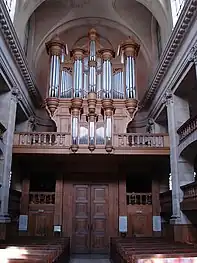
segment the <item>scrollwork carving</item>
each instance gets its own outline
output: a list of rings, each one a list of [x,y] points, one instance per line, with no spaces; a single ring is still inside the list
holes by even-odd
[[[193,62],[192,61],[196,64],[197,64],[197,41],[194,46],[192,48],[190,52],[189,59],[188,57],[189,62]]]
[[[169,103],[173,102],[173,94],[171,90],[169,88],[165,93],[162,99],[162,103],[168,105]]]

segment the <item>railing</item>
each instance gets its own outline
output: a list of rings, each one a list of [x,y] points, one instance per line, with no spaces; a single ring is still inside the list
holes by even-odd
[[[152,203],[152,194],[150,193],[127,193],[127,204],[130,205],[151,205]]]
[[[182,189],[184,194],[183,199],[183,201],[188,201],[189,199],[189,201],[193,200],[197,200],[197,182],[192,183],[187,185],[182,186],[181,189]]]
[[[177,131],[177,132],[179,136],[179,140],[180,142],[182,141],[194,131],[197,129],[197,114],[196,116],[187,120]]]
[[[55,193],[53,192],[30,192],[29,195],[29,204],[38,205],[44,204],[44,205],[48,204],[52,205],[50,204],[55,204]]]
[[[167,204],[167,205],[170,204],[171,204],[172,200],[172,191],[170,190],[162,193],[160,193],[160,203],[161,207]]]
[[[69,133],[43,132],[37,132],[29,133],[21,132],[23,133],[19,133],[15,134],[14,139],[14,145],[28,146],[32,145],[33,146],[43,146],[41,147],[47,146],[47,147],[51,146],[55,147],[55,146],[59,147],[70,146],[70,135]]]
[[[117,147],[155,147],[159,148],[159,147],[163,148],[165,147],[169,147],[169,138],[167,134],[152,134],[148,133],[143,134],[137,133],[126,133],[122,134],[114,134],[114,146]]]
[[[14,146],[22,146],[40,148],[48,147],[49,148],[65,148],[69,149],[71,145],[71,133],[45,132],[34,132],[28,133],[22,132],[20,133],[15,133],[14,138]],[[113,134],[113,149],[122,149],[126,148],[129,149],[135,147],[140,148],[138,147],[145,148],[169,148],[169,139],[168,134],[155,134],[127,133],[122,134]],[[88,145],[83,144],[79,144],[79,149],[87,148],[88,150]],[[105,145],[96,145],[96,148],[100,148],[105,149]]]

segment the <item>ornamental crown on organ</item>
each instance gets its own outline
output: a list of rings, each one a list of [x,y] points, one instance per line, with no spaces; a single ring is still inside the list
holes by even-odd
[[[109,153],[112,149],[112,120],[114,112],[113,99],[121,99],[125,101],[125,105],[132,120],[138,109],[138,105],[136,83],[135,60],[138,54],[140,46],[131,38],[121,43],[118,49],[118,54],[121,55],[122,66],[114,69],[112,63],[115,56],[114,50],[110,47],[105,48],[101,46],[97,33],[95,29],[91,29],[88,34],[88,41],[87,45],[79,47],[74,47],[70,53],[70,59],[65,61],[65,55],[68,55],[67,47],[57,36],[46,44],[47,51],[50,56],[50,63],[49,84],[46,101],[46,106],[52,118],[58,106],[60,99],[71,99],[71,106],[70,110],[72,118],[72,137],[71,148],[75,153],[78,149],[79,139],[79,124],[81,111],[83,107],[83,100],[87,100],[88,106],[88,111],[87,120],[89,124],[88,135],[88,142],[90,151],[94,151],[96,142],[95,125],[97,120],[96,107],[97,100],[101,100],[102,112],[104,119],[104,141],[106,149]]]

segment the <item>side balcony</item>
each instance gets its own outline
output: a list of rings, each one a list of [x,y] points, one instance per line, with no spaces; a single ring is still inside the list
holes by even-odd
[[[197,115],[187,120],[177,131],[177,132],[179,136],[179,147],[178,149],[180,155],[189,145],[189,148],[192,144],[196,149],[197,135]]]
[[[183,192],[183,201],[181,203],[181,208],[183,211],[196,210],[197,210],[197,182],[193,182],[193,183],[188,184],[181,187],[181,188]]]
[[[23,132],[19,133],[15,133],[14,138],[13,153],[28,153],[51,154],[68,154],[72,153],[71,146],[71,134],[67,133],[49,132],[38,132],[28,133]],[[168,134],[151,134],[129,133],[123,134],[113,134],[113,147],[112,154],[135,154],[146,155],[148,154],[153,155],[169,155],[169,139]],[[77,153],[86,154],[90,153],[88,146],[88,142],[85,140],[79,142],[79,147]],[[105,147],[104,140],[102,143],[100,140],[100,144],[95,144],[95,150],[91,153],[95,154],[107,154]]]

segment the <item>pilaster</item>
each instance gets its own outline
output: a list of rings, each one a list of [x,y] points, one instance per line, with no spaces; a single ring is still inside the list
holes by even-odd
[[[9,104],[9,110],[7,116],[8,116],[7,121],[7,129],[3,137],[4,145],[5,143],[4,153],[0,161],[1,182],[0,197],[1,202],[0,213],[0,223],[7,223],[10,221],[8,213],[9,191],[10,182],[11,178],[11,174],[12,154],[12,150],[14,134],[15,126],[16,113],[17,103],[20,98],[19,90],[15,87],[11,90],[11,96]]]
[[[171,224],[187,224],[189,223],[186,216],[181,212],[180,205],[181,200],[182,202],[183,195],[182,191],[179,186],[192,182],[194,179],[194,175],[189,164],[178,154],[178,148],[179,140],[177,130],[189,117],[189,105],[187,101],[180,98],[168,91],[165,95],[165,101],[167,108],[168,125],[168,129],[170,141],[170,161],[172,181],[172,210],[173,212],[171,220]]]

